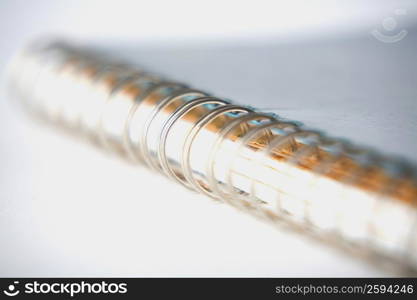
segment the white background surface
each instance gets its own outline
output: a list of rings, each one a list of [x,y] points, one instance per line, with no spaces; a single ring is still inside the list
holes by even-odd
[[[120,54],[135,58],[149,67],[222,95],[244,102],[281,109],[287,116],[350,138],[356,137],[361,142],[368,140],[376,147],[386,146],[388,152],[399,153],[415,159],[416,142],[415,105],[415,38],[411,35],[417,8],[413,1],[259,1],[250,5],[242,1],[131,1],[1,1],[0,6],[0,66],[2,70],[14,51],[30,39],[51,34],[67,36],[83,42],[119,45]],[[164,178],[138,166],[129,166],[78,142],[29,121],[13,106],[2,90],[0,102],[0,242],[0,276],[383,276],[389,274],[295,234],[276,229],[201,196],[189,192]],[[403,42],[389,46],[371,38],[368,31],[380,27],[382,20],[399,8],[406,9],[407,14],[398,18],[399,26],[409,29],[410,35]],[[343,95],[349,114],[331,101],[338,95]],[[388,131],[381,132],[386,116],[391,121]],[[289,53],[293,53],[284,65],[279,61]],[[327,113],[316,110],[327,105]],[[360,103],[369,103],[365,112]],[[323,85],[317,85],[319,78],[323,78]],[[243,70],[253,70],[248,76]],[[288,99],[283,106],[280,99]],[[369,56],[360,55],[366,50]]]

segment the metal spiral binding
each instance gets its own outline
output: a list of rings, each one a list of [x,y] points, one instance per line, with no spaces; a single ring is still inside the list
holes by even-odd
[[[345,141],[329,137],[274,115],[258,112],[253,108],[237,105],[186,86],[92,52],[83,51],[58,42],[29,48],[14,62],[11,77],[11,90],[25,108],[37,116],[77,133],[93,144],[132,160],[141,162],[187,187],[271,221],[290,224],[347,248],[353,248],[363,256],[376,261],[390,261],[394,265],[413,270],[417,270],[417,184],[415,168],[381,156],[379,153],[352,145]]]
[[[150,114],[145,120],[143,127],[143,132],[141,136],[140,141],[139,149],[143,156],[148,158],[147,162],[148,166],[156,170],[160,169],[155,159],[152,159],[150,146],[148,139],[150,129],[156,118],[163,110],[171,105],[176,106],[175,102],[181,103],[189,100],[198,99],[206,95],[205,93],[200,91],[186,88],[184,88],[168,96],[155,105],[151,110]],[[164,126],[162,125],[162,131]],[[156,157],[159,155],[155,155]]]
[[[184,115],[191,111],[196,107],[209,104],[213,104],[217,105],[216,108],[229,104],[226,101],[212,97],[200,97],[185,103],[179,107],[177,109],[165,122],[162,127],[162,130],[159,137],[159,150],[158,155],[159,163],[167,176],[170,176],[180,183],[185,185],[191,188],[191,185],[188,183],[193,183],[198,190],[200,186],[194,182],[191,175],[192,171],[188,161],[182,162],[182,168],[184,179],[180,178],[171,167],[168,160],[166,151],[165,149],[167,141],[167,137],[174,123],[180,118]],[[184,151],[189,154],[189,147],[185,147]],[[192,129],[198,128],[196,123]],[[191,135],[187,133],[187,140]],[[210,114],[207,114],[205,118],[210,117]]]

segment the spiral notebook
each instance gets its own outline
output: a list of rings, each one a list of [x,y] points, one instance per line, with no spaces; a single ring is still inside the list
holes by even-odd
[[[268,76],[260,72],[255,77],[258,81],[235,81],[224,74],[220,75],[222,83],[214,92],[203,78],[232,70],[234,65],[211,64],[211,71],[195,76],[193,70],[203,66],[199,55],[186,59],[179,59],[181,66],[172,67],[180,52],[172,51],[171,65],[155,52],[148,57],[139,51],[110,51],[113,55],[61,42],[53,42],[29,47],[21,53],[13,63],[10,88],[12,95],[30,115],[107,152],[115,154],[133,166],[144,165],[190,190],[207,196],[219,203],[226,203],[240,211],[272,224],[280,230],[284,227],[355,257],[402,272],[415,272],[417,265],[416,203],[417,187],[415,167],[402,159],[389,156],[383,152],[409,155],[416,145],[408,138],[408,144],[400,143],[385,144],[385,140],[375,137],[373,142],[364,139],[370,134],[343,130],[352,119],[337,117],[337,107],[327,107],[332,104],[323,91],[331,90],[326,79],[318,89],[322,91],[312,96],[310,103],[303,102],[303,110],[297,109],[302,89],[314,90],[315,86],[309,86],[308,78],[315,75],[315,69],[301,61],[294,68],[293,75],[300,80],[299,86],[285,89],[275,101],[261,101],[274,95],[274,89],[285,87],[285,78]],[[301,123],[303,113],[313,115],[319,106],[335,112],[317,126],[312,122],[306,125]],[[357,75],[348,68],[338,89],[346,89],[343,97],[349,98],[351,77]],[[259,51],[252,65],[264,66],[258,70],[280,68],[279,64],[268,66],[269,60]],[[239,91],[243,99],[227,99],[229,88]],[[155,73],[148,71],[149,67],[138,66],[132,62],[142,57],[145,65],[154,66]],[[352,101],[351,111],[363,112],[363,103]],[[227,55],[238,55],[226,51],[218,62],[227,62]],[[356,145],[361,144],[372,144],[376,150]],[[175,74],[169,74],[169,69],[180,70],[176,79]],[[187,79],[197,86],[201,83],[200,88],[189,87]],[[378,67],[377,62],[367,61],[373,68]],[[262,81],[278,82],[261,86]],[[241,64],[249,56],[243,52]],[[257,72],[257,68],[248,68],[248,72]],[[315,128],[325,128],[329,135]],[[263,86],[269,86],[271,90],[262,90]],[[347,137],[351,141],[333,136]],[[402,96],[410,97],[405,90]],[[119,52],[119,60],[113,52]],[[314,51],[321,52],[319,45]],[[347,65],[340,65],[338,71]],[[300,56],[304,50],[300,46]]]

